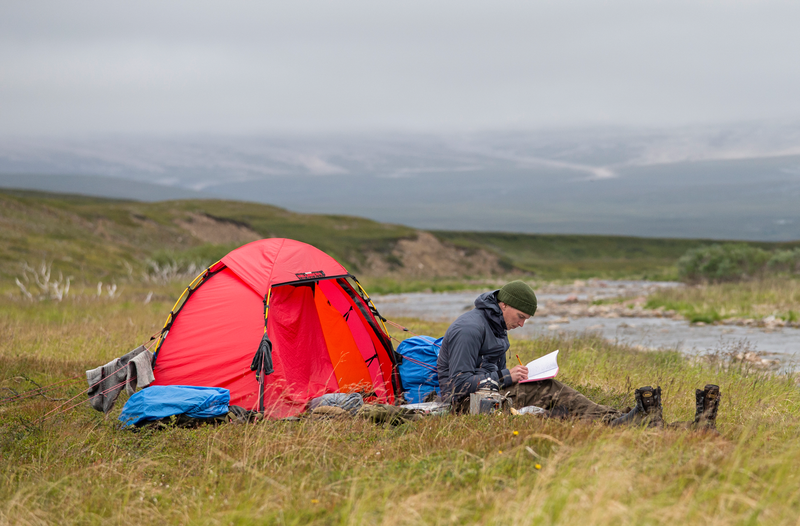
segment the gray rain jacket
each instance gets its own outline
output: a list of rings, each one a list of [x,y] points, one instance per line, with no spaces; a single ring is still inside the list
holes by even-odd
[[[492,378],[503,388],[512,385],[511,375],[506,367],[506,353],[510,346],[504,319],[497,300],[497,290],[480,295],[475,301],[475,309],[462,315],[447,329],[441,347],[437,365],[441,393],[443,401],[456,404],[478,389],[478,383],[487,378]]]

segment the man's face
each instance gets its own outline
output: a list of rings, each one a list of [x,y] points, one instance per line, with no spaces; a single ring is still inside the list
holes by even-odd
[[[499,305],[503,314],[507,330],[511,330],[523,326],[526,321],[532,317],[515,308],[511,307],[503,302],[498,302]]]

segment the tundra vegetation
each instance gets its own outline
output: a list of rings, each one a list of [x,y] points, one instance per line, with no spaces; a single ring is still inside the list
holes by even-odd
[[[396,247],[421,235],[412,229],[348,217],[302,215],[263,205],[213,201],[146,203],[20,192],[0,193],[0,495],[0,524],[159,522],[209,524],[561,524],[579,521],[590,524],[795,524],[800,507],[800,396],[792,370],[771,374],[740,358],[746,348],[716,348],[699,358],[688,358],[675,351],[644,352],[590,335],[555,334],[532,341],[513,340],[508,359],[528,360],[560,348],[560,379],[598,401],[621,408],[633,404],[633,387],[661,384],[668,422],[693,418],[695,389],[709,382],[720,384],[723,395],[717,435],[678,430],[610,429],[602,425],[522,416],[433,417],[390,427],[356,419],[281,421],[211,427],[122,430],[116,421],[126,394],[107,418],[82,403],[69,410],[56,409],[86,389],[84,372],[123,354],[158,331],[175,299],[196,271],[254,236],[289,236],[321,247],[360,275],[370,291],[483,288],[513,276],[540,281],[598,277],[678,278],[682,271],[676,261],[710,261],[717,248],[688,257],[687,252],[712,245],[700,240],[656,240],[595,236],[532,236],[492,233],[434,233],[439,242],[468,258],[483,249],[498,258],[499,274],[442,274],[434,278],[403,274],[407,261]],[[798,244],[746,243],[724,253],[734,261],[741,250],[755,253],[758,262],[732,280],[702,276],[691,286],[655,293],[646,300],[651,308],[667,306],[690,317],[714,314],[713,321],[735,316],[796,318],[800,287],[790,263]],[[397,320],[419,333],[442,336],[447,325],[416,320]],[[370,268],[391,269],[380,275],[369,275]],[[399,340],[409,333],[391,332]]]
[[[84,404],[41,418],[84,389],[83,371],[109,360],[143,340],[162,322],[169,302],[154,300],[145,305],[106,296],[34,303],[0,299],[0,385],[3,389],[0,417],[0,524],[139,522],[217,524],[560,524],[577,521],[595,524],[737,524],[748,523],[795,524],[800,508],[800,474],[794,467],[800,460],[800,396],[793,375],[771,375],[735,360],[736,348],[692,360],[672,351],[642,352],[590,336],[558,336],[531,341],[513,340],[509,355],[528,360],[560,348],[560,379],[602,402],[621,407],[632,404],[632,388],[643,384],[662,385],[667,421],[692,419],[694,389],[712,381],[720,385],[723,393],[718,436],[679,430],[611,429],[602,425],[510,415],[495,416],[433,417],[392,427],[355,419],[282,421],[212,427],[122,430],[116,422],[125,394],[107,419]],[[398,320],[424,334],[441,335],[447,326],[414,320]],[[63,382],[41,394],[15,400],[14,394]]]

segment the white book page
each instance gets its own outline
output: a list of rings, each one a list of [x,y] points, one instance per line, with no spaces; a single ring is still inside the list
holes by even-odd
[[[556,350],[527,364],[528,371],[528,378],[525,380],[521,380],[521,383],[529,382],[553,378],[558,374],[559,367],[557,361],[558,350]]]

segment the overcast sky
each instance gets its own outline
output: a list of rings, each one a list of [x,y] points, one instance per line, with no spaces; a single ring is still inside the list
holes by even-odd
[[[277,1],[55,1],[19,2],[0,0],[0,135],[63,135],[105,133],[225,133],[392,130],[437,132],[598,125],[659,127],[751,121],[800,121],[800,2],[752,1],[497,1],[347,1],[325,2]]]

